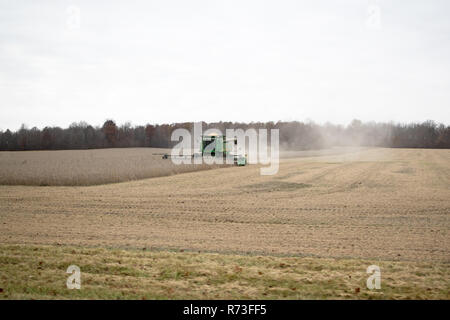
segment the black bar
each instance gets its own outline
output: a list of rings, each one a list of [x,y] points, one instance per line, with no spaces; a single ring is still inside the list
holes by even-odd
[[[398,316],[400,320],[409,317],[416,317],[421,314],[431,317],[432,313],[445,315],[449,305],[449,301],[372,301],[362,300],[354,301],[350,300],[342,301],[305,301],[225,300],[209,300],[205,301],[197,300],[142,301],[33,301],[0,301],[0,307],[4,315],[11,313],[17,317],[23,312],[27,313],[32,310],[34,316],[41,314],[49,318],[54,317],[60,319],[66,315],[77,316],[98,316],[103,318],[112,316],[117,317],[128,317],[132,314],[139,314],[145,319],[154,319],[162,316],[166,319],[300,319],[312,319],[326,316],[330,318],[341,317],[347,318],[349,317],[362,319],[375,317],[380,318]]]

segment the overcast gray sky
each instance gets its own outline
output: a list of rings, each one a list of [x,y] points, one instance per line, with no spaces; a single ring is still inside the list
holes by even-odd
[[[354,117],[362,120],[410,122],[430,119],[450,124],[450,0],[346,0],[284,1],[213,0],[87,1],[44,1],[0,0],[0,129],[17,129],[21,123],[42,128],[47,125],[68,126],[71,122],[84,120],[93,125],[100,125],[109,117],[120,123],[128,121],[134,124],[192,121],[246,121],[308,120],[348,124]]]

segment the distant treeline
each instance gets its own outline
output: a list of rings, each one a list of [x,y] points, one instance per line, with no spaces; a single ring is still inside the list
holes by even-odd
[[[415,148],[450,148],[450,126],[429,121],[421,123],[406,124],[363,122],[355,120],[348,126],[330,124],[320,125],[313,123],[294,122],[240,123],[231,122],[207,123],[203,122],[203,130],[211,128],[220,129],[224,134],[226,129],[244,129],[253,128],[280,129],[280,144],[282,148],[295,150],[308,149],[317,149],[335,146],[365,146]],[[107,120],[102,127],[94,127],[84,122],[74,123],[67,128],[53,127],[46,127],[42,130],[35,127],[30,129],[23,125],[17,132],[5,131],[0,131],[0,151],[34,150],[91,149],[95,148],[152,147],[165,148],[172,147],[175,143],[170,140],[172,131],[178,128],[192,129],[193,123],[184,123],[137,126],[132,126],[128,123],[119,126],[112,120]]]

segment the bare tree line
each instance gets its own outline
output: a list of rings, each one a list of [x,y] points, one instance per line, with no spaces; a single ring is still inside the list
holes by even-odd
[[[203,129],[215,128],[220,130],[241,128],[245,130],[251,128],[280,129],[280,147],[293,150],[317,149],[338,146],[367,146],[409,148],[450,148],[450,126],[430,121],[409,124],[364,122],[355,119],[349,126],[330,124],[321,125],[310,122],[306,123],[294,121],[290,122],[264,122],[241,123],[233,122],[203,123]],[[46,127],[42,130],[35,127],[30,129],[23,125],[18,131],[0,131],[0,151],[40,150],[91,149],[98,148],[150,147],[169,148],[175,144],[170,140],[172,131],[178,128],[192,129],[192,123],[159,124],[155,125],[150,124],[133,126],[128,122],[119,126],[112,120],[108,120],[101,126],[94,127],[84,122],[74,123],[67,128],[53,127]]]

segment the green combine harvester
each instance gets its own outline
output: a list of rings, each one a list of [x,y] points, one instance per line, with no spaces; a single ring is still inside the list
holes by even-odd
[[[211,134],[201,136],[200,154],[202,157],[206,157],[210,156],[214,157],[216,153],[222,153],[224,158],[229,157],[233,157],[235,165],[242,166],[246,166],[247,162],[246,156],[237,154],[232,154],[230,153],[233,149],[232,145],[237,145],[237,138],[228,139],[223,135]],[[214,146],[208,146],[214,142]]]
[[[230,157],[234,159],[234,164],[238,166],[244,166],[247,164],[247,160],[246,155],[235,154],[231,154],[233,149],[233,145],[237,145],[237,138],[227,139],[225,135],[211,134],[209,135],[202,135],[201,138],[200,148],[199,152],[192,153],[192,158],[197,157],[215,157],[217,153],[222,153],[224,159]],[[171,155],[167,154],[162,154],[162,159],[168,159],[172,157]],[[214,146],[210,146],[211,143]],[[184,157],[182,156],[176,156],[179,157]]]

